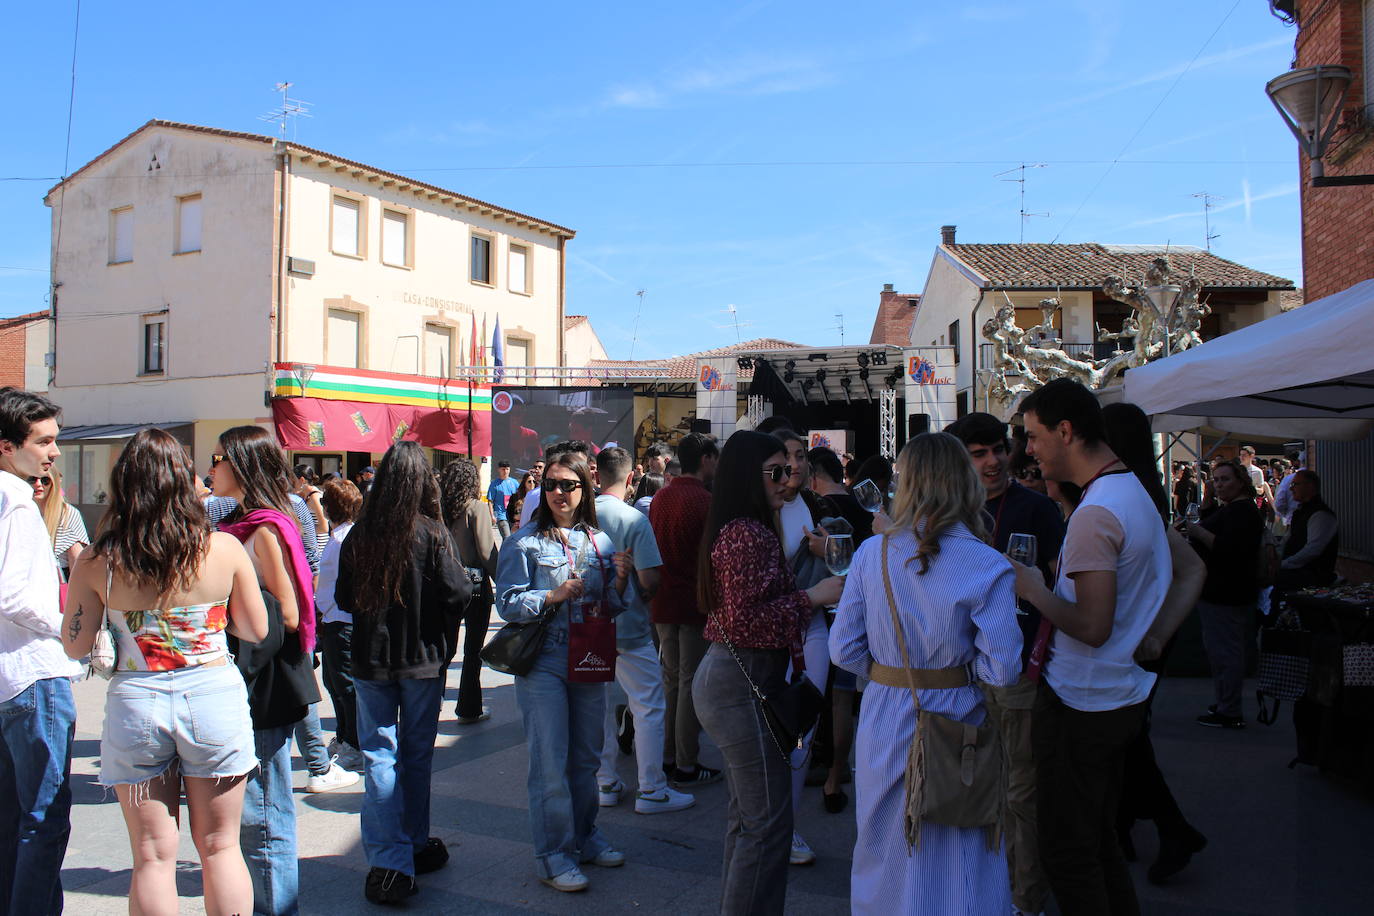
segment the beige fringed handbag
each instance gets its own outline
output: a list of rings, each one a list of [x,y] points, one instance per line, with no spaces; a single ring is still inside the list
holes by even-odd
[[[938,669],[912,669],[891,585],[888,563],[888,536],[884,535],[882,566],[884,585],[904,669],[896,669],[875,664],[869,675],[880,684],[909,687],[917,712],[916,734],[909,752],[905,773],[905,833],[910,849],[919,849],[921,821],[959,828],[986,828],[989,851],[1000,847],[1006,800],[1006,773],[999,731],[989,717],[977,727],[921,709],[918,690],[966,686],[972,682],[968,668]]]

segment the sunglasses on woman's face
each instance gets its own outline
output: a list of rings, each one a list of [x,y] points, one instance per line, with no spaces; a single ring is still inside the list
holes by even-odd
[[[213,468],[226,460],[226,456],[222,454],[212,454],[210,465]]]
[[[793,475],[794,469],[792,465],[777,465],[779,466],[766,467],[762,469],[762,473],[770,479],[775,484],[779,483]]]
[[[568,494],[582,487],[582,483],[576,480],[560,479],[551,479],[545,478],[542,482],[542,487],[545,492],[552,492],[556,490],[564,494]]]
[[[31,487],[36,487],[41,486],[46,487],[48,484],[48,478],[44,476],[31,476],[26,479]]]

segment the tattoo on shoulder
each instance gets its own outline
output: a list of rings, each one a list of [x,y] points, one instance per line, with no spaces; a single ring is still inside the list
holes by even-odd
[[[84,612],[84,606],[79,603],[73,614],[68,627],[68,638],[74,640],[79,636],[83,626],[82,619]]]

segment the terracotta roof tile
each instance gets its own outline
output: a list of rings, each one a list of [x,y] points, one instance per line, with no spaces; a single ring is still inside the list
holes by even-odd
[[[994,286],[1016,289],[1097,288],[1108,275],[1117,275],[1129,281],[1138,280],[1153,260],[1167,252],[1175,272],[1194,271],[1206,288],[1293,289],[1291,280],[1254,270],[1196,247],[1184,246],[1073,244],[956,244],[940,246]]]
[[[659,360],[626,361],[622,360],[592,360],[588,365],[592,367],[663,367],[665,377],[686,379],[695,377],[697,371],[696,364],[697,359],[725,356],[752,351],[783,349],[805,349],[806,345],[774,338],[758,338],[736,344],[695,353],[670,357]],[[752,378],[752,369],[739,371],[739,378]]]
[[[563,328],[565,331],[573,327],[588,321],[588,316],[584,315],[575,315],[569,314],[564,316],[563,321]]]

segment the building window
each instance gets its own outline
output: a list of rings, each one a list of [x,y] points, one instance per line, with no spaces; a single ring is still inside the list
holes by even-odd
[[[959,335],[959,321],[957,320],[949,324],[948,333],[949,343],[954,346],[954,365],[960,365],[960,359],[961,343]]]
[[[470,278],[472,282],[485,285],[492,285],[492,237],[474,234],[471,238],[471,257]]]
[[[362,257],[365,250],[363,231],[365,226],[363,205],[361,200],[336,195],[332,198],[331,215],[331,249],[333,253],[353,257]]]
[[[509,249],[508,272],[508,287],[511,292],[526,294],[530,294],[529,259],[529,250],[525,245],[510,244]]]
[[[125,207],[111,211],[109,235],[109,264],[132,262],[133,258],[134,207]]]
[[[141,325],[141,344],[140,375],[162,374],[165,370],[166,350],[166,315],[144,316]]]
[[[504,365],[509,367],[518,366],[527,368],[530,364],[531,341],[525,338],[507,337],[504,344]]]
[[[200,251],[202,246],[202,197],[199,193],[178,198],[175,233],[175,253],[187,253]]]
[[[454,333],[453,328],[446,325],[426,323],[424,334],[424,374],[429,376],[447,378],[451,376],[453,361],[453,349]]]
[[[385,265],[400,267],[411,267],[410,217],[407,212],[385,209],[382,215],[382,261]]]
[[[362,322],[360,313],[341,309],[328,309],[326,346],[328,364],[337,367],[360,368]]]

